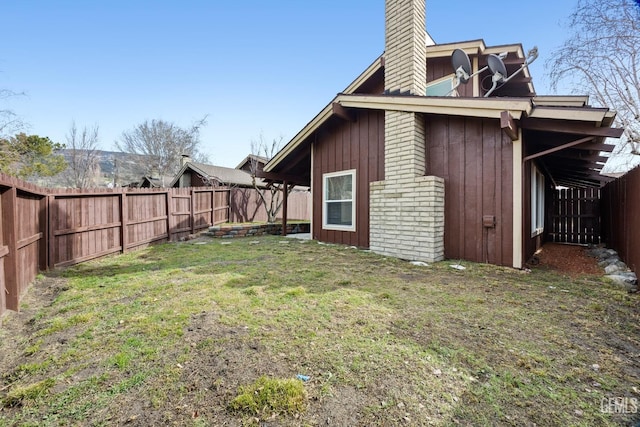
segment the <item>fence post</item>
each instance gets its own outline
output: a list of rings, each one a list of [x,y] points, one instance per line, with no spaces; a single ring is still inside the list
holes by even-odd
[[[191,206],[190,207],[190,216],[191,230],[191,234],[195,234],[195,221],[196,201],[196,197],[195,192],[193,186],[190,190],[190,197],[191,195],[190,202]]]
[[[57,200],[54,195],[48,195],[47,198],[48,210],[49,214],[48,219],[48,249],[47,265],[49,269],[54,268],[56,259],[55,260],[56,254],[55,246],[56,244],[56,238],[55,233],[58,222],[58,212],[59,212]]]
[[[38,261],[38,266],[39,270],[48,270],[48,251],[49,247],[48,243],[49,231],[48,221],[49,213],[49,203],[48,196],[44,195],[40,200],[39,205],[39,230],[42,236],[41,240],[38,245],[39,252]]]
[[[165,194],[166,200],[165,198],[166,203],[167,221],[167,231],[168,241],[172,241],[172,227],[171,223],[173,202],[172,199],[172,192],[177,191],[170,187]]]
[[[19,311],[19,301],[18,270],[17,247],[17,239],[18,235],[17,226],[17,191],[16,187],[11,187],[0,195],[2,199],[0,204],[2,208],[2,225],[3,239],[8,249],[8,253],[4,258],[5,288],[6,294],[6,308],[15,311]]]
[[[127,215],[128,212],[126,192],[122,189],[120,192],[120,210],[121,236],[121,244],[122,246],[121,253],[125,253],[128,242],[127,223],[128,218]]]
[[[211,213],[210,217],[209,226],[213,226],[214,225],[215,217],[215,208],[216,206],[215,201],[216,195],[215,190],[212,186],[210,190],[211,196]]]

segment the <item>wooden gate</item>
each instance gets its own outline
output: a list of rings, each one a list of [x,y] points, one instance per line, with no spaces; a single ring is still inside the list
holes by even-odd
[[[579,244],[600,243],[601,239],[600,208],[600,188],[569,188],[571,189],[554,190],[551,207],[549,240],[554,242]]]

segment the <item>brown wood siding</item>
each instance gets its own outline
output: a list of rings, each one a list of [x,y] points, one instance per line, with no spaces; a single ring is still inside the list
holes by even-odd
[[[512,189],[513,185],[512,142],[502,133],[498,120],[488,119],[436,116],[427,116],[426,121],[426,132],[427,174],[442,177],[445,181],[445,257],[451,259],[463,259],[478,262],[487,262],[499,265],[511,266],[513,257],[513,220]],[[483,216],[495,216],[496,228],[483,228]]]
[[[365,248],[369,248],[369,182],[384,180],[384,113],[377,111],[359,111],[354,122],[335,119],[330,120],[318,133],[312,148],[313,152],[313,235],[316,239],[327,242],[351,245]],[[323,174],[352,169],[356,170],[356,232],[329,230],[322,229],[322,196]]]

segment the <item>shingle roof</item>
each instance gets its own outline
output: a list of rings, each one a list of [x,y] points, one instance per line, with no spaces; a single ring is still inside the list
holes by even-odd
[[[173,185],[188,167],[208,179],[214,179],[225,185],[234,185],[248,187],[252,187],[253,185],[251,174],[243,170],[219,166],[205,164],[192,162],[188,162],[182,169],[174,179]],[[259,186],[264,186],[263,180],[256,177],[256,181]]]

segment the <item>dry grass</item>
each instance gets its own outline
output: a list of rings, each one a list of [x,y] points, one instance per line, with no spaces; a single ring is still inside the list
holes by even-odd
[[[6,317],[0,336],[1,399],[0,425],[162,425],[234,425],[260,423],[271,425],[624,425],[635,421],[635,415],[602,413],[601,400],[619,397],[636,400],[640,384],[637,296],[606,285],[594,276],[567,277],[546,269],[525,273],[505,268],[467,263],[464,271],[453,270],[446,261],[426,268],[344,247],[270,237],[228,241],[208,240],[155,246],[142,251],[92,262],[64,271],[60,277],[45,277],[30,290],[23,313]],[[234,398],[261,377],[293,379],[298,373],[311,377],[304,385],[308,399],[305,412],[263,411],[250,415],[229,410]],[[49,385],[42,393],[16,393],[35,384]]]

